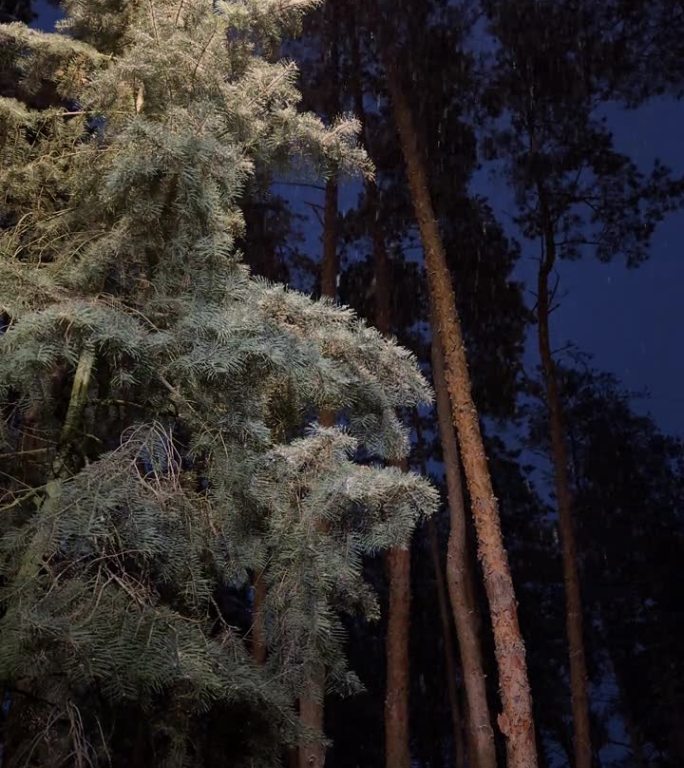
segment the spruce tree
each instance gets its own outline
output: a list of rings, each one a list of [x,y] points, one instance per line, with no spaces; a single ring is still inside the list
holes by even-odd
[[[249,181],[262,170],[323,169],[328,173],[371,172],[355,141],[356,123],[340,119],[331,128],[297,109],[296,67],[274,56],[280,36],[296,24],[312,0],[237,0],[209,3],[198,0],[70,0],[60,34],[39,34],[19,24],[0,26],[1,65],[17,79],[11,97],[0,97],[0,385],[1,429],[0,678],[4,691],[3,747],[8,765],[280,765],[284,747],[300,738],[293,705],[312,669],[325,665],[327,688],[346,692],[359,686],[345,662],[342,612],[378,613],[374,594],[362,576],[362,555],[407,542],[416,519],[433,510],[435,494],[424,480],[377,464],[404,456],[408,441],[395,409],[430,397],[411,355],[345,310],[252,277],[236,242],[246,241],[241,210]],[[260,665],[250,655],[251,591],[256,573],[265,585],[259,620],[267,657]],[[317,412],[338,412],[345,429],[318,426]]]

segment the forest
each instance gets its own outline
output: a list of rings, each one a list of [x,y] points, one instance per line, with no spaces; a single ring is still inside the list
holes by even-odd
[[[681,353],[684,214],[684,1],[673,0],[0,0],[0,768],[682,768],[684,764],[684,370]]]

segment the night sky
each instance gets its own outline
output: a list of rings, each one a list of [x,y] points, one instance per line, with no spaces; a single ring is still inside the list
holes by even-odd
[[[552,317],[553,348],[559,349],[571,341],[581,352],[591,353],[596,368],[614,373],[629,391],[649,393],[648,399],[634,399],[635,407],[642,412],[650,412],[664,431],[684,436],[684,355],[680,354],[679,329],[684,327],[684,262],[681,243],[684,232],[684,211],[679,211],[665,219],[655,232],[650,251],[650,259],[636,269],[627,269],[623,260],[617,259],[610,264],[602,264],[592,257],[576,262],[561,261],[558,267],[560,305]],[[684,123],[684,102],[661,97],[636,110],[627,110],[613,106],[604,111],[616,140],[616,149],[628,155],[644,170],[648,170],[657,157],[671,168],[674,174],[684,174],[684,147],[681,127]],[[484,169],[474,186],[488,197],[502,223],[510,234],[515,234],[511,219],[512,204],[504,182],[491,177],[491,169]],[[528,285],[527,303],[533,306],[534,298],[529,290],[536,282],[538,243],[523,243],[523,254],[515,274]],[[529,341],[526,366],[537,365],[537,356],[534,338]]]

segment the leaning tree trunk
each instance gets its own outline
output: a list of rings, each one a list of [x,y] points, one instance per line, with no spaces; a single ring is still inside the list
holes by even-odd
[[[544,250],[538,273],[537,315],[539,352],[543,371],[548,411],[549,428],[556,500],[558,508],[558,524],[561,547],[566,606],[566,628],[568,640],[572,712],[573,716],[575,768],[591,768],[592,756],[587,672],[583,631],[583,615],[572,507],[573,503],[568,467],[568,459],[565,437],[563,412],[555,366],[551,349],[549,323],[550,308],[549,278],[555,263],[556,253],[553,225],[544,187],[539,182],[538,189],[544,235]]]
[[[487,697],[484,668],[473,603],[466,577],[466,570],[469,566],[466,539],[466,521],[457,442],[452,423],[449,396],[446,385],[443,354],[437,334],[433,334],[432,349],[432,364],[440,438],[442,446],[450,516],[450,531],[447,554],[447,581],[454,619],[457,631],[468,711],[469,741],[471,748],[470,762],[473,768],[496,768],[496,752]]]
[[[391,52],[385,47],[383,54],[388,86],[405,163],[414,208],[422,239],[429,288],[446,365],[446,379],[453,421],[458,434],[478,541],[478,553],[483,566],[485,585],[492,622],[503,709],[497,722],[507,741],[508,768],[536,768],[537,760],[531,695],[528,680],[524,643],[519,627],[516,600],[507,555],[503,542],[497,501],[493,490],[476,408],[473,399],[461,327],[446,257],[430,197],[425,167],[420,152],[412,115]]]
[[[447,692],[452,722],[454,745],[454,768],[465,768],[465,749],[462,726],[462,717],[456,681],[455,645],[450,620],[447,594],[440,555],[437,529],[433,519],[428,521],[428,534],[435,579],[441,625],[443,637]],[[471,768],[479,768],[476,762],[471,758]]]

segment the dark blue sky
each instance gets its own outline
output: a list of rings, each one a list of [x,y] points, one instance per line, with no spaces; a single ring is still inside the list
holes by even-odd
[[[684,328],[684,261],[681,242],[684,237],[684,210],[669,216],[657,229],[652,242],[650,259],[637,269],[627,269],[621,259],[605,265],[590,257],[576,262],[561,261],[558,266],[560,306],[552,316],[553,347],[558,350],[571,342],[579,351],[592,354],[594,367],[614,373],[629,391],[648,391],[648,399],[635,399],[635,407],[641,412],[650,412],[664,431],[684,436],[684,356],[680,352],[679,336]],[[611,105],[603,111],[615,136],[616,148],[628,155],[644,170],[649,169],[657,157],[676,173],[684,175],[684,145],[681,140],[684,123],[684,102],[661,97],[633,111]],[[512,237],[517,235],[512,219],[514,208],[510,192],[502,179],[492,175],[492,169],[484,168],[474,182],[474,189],[488,197],[499,219]],[[526,283],[528,305],[533,306],[539,244],[525,241],[515,276]],[[531,368],[538,360],[533,333],[524,362]]]

